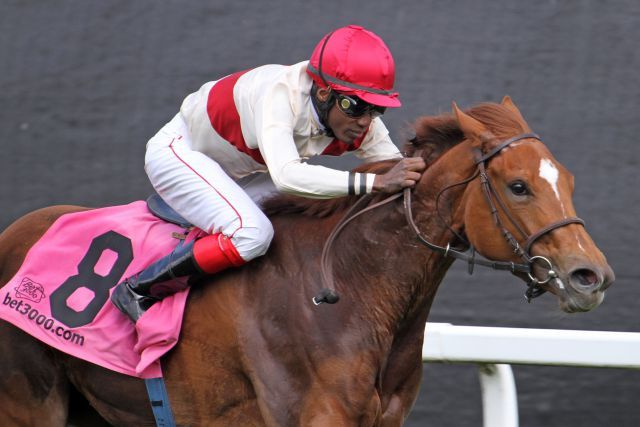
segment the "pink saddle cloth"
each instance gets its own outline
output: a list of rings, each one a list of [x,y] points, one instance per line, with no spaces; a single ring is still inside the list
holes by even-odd
[[[188,290],[177,293],[152,306],[135,325],[111,304],[109,296],[114,286],[123,279],[139,272],[154,261],[171,252],[182,241],[177,236],[185,236],[186,229],[157,218],[148,211],[145,202],[139,201],[126,205],[90,210],[61,216],[28,252],[22,266],[11,280],[0,289],[0,317],[56,349],[114,371],[141,378],[153,378],[162,376],[159,358],[173,347],[178,339]],[[186,236],[187,242],[203,231],[195,229]]]

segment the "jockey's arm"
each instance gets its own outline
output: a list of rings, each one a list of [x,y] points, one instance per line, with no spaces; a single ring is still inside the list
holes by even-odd
[[[409,170],[395,167],[386,175],[378,175],[367,173],[358,173],[354,174],[318,165],[312,165],[302,162],[293,138],[293,130],[295,117],[286,91],[275,88],[266,99],[261,101],[255,113],[258,145],[275,186],[279,191],[311,198],[330,198],[375,191],[395,192],[419,179],[420,174],[415,172],[423,169],[414,166]],[[398,150],[388,136],[388,132],[381,121],[377,127],[372,127],[361,149],[360,157],[366,160],[376,160],[400,157]]]
[[[267,130],[264,134],[264,143],[259,143],[260,149],[272,179],[277,189],[283,192],[313,198],[330,198],[344,196],[349,194],[349,173],[318,165],[311,165],[302,161],[293,142],[292,132],[283,127],[278,126]],[[362,178],[367,186],[367,192],[371,192],[375,175],[371,174],[358,174],[358,189]]]
[[[287,92],[276,87],[259,103],[255,111],[255,115],[258,146],[274,183],[279,191],[311,198],[332,198],[348,195],[350,187],[356,194],[360,194],[360,190],[366,186],[366,192],[372,192],[375,174],[358,173],[350,179],[349,172],[334,169],[318,165],[313,165],[303,162],[293,139],[293,132],[295,117]]]
[[[365,140],[360,148],[356,153],[358,157],[366,161],[375,161],[393,159],[398,159],[401,161],[385,174],[375,175],[374,182],[372,190],[376,192],[394,193],[400,191],[406,187],[413,187],[420,178],[425,166],[424,162],[422,158],[403,158],[397,147],[394,145],[389,136],[389,132],[380,118],[376,118],[371,122],[371,126]]]

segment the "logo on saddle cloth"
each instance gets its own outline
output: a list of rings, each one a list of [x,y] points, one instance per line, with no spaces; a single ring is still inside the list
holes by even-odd
[[[33,281],[27,277],[25,277],[18,286],[15,287],[15,296],[18,298],[27,299],[34,302],[39,303],[43,299],[45,295],[44,291],[44,287],[40,284]]]

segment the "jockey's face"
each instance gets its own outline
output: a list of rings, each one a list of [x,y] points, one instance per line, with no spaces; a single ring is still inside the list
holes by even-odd
[[[329,112],[327,119],[328,125],[333,131],[336,138],[347,144],[351,144],[365,132],[371,124],[372,116],[370,113],[366,113],[359,117],[350,117],[345,113],[334,103]],[[326,88],[320,88],[317,93],[318,97],[321,101],[326,101],[330,95],[330,90]]]

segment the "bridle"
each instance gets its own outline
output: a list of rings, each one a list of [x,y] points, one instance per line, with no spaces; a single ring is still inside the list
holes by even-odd
[[[501,153],[504,148],[517,141],[527,139],[541,140],[538,135],[531,133],[524,133],[505,140],[485,154],[477,149],[475,163],[477,169],[471,177],[460,183],[467,184],[479,176],[482,189],[491,211],[495,224],[516,255],[523,259],[524,263],[518,263],[478,258],[474,249],[464,251],[450,246],[442,247],[431,242],[420,231],[413,218],[411,203],[412,190],[408,188],[377,203],[352,214],[367,197],[363,197],[353,205],[334,229],[325,244],[321,258],[322,268],[321,275],[325,288],[311,300],[316,305],[327,303],[332,304],[338,301],[339,297],[332,285],[332,270],[328,255],[332,244],[338,234],[348,222],[364,213],[396,199],[404,195],[404,206],[405,218],[420,242],[432,251],[440,253],[446,257],[451,257],[468,263],[470,275],[475,265],[501,270],[527,274],[528,278],[525,297],[528,302],[546,292],[541,286],[558,277],[550,260],[542,255],[530,255],[530,248],[538,239],[556,229],[575,223],[584,225],[584,221],[577,217],[569,217],[556,221],[529,235],[523,229],[514,218],[498,195],[486,171],[487,163],[490,159]],[[524,248],[502,222],[498,213],[497,205],[501,208],[508,220],[521,236],[524,242]],[[543,262],[547,270],[546,276],[542,281],[533,275],[532,268],[535,262]]]
[[[575,223],[584,225],[584,221],[577,217],[569,217],[556,221],[529,235],[523,229],[513,217],[493,186],[486,170],[486,165],[488,161],[514,142],[525,139],[533,139],[541,141],[538,135],[531,133],[524,133],[505,140],[485,155],[476,150],[476,162],[477,171],[474,175],[480,178],[481,186],[496,225],[507,242],[512,248],[514,253],[522,258],[524,263],[518,263],[475,258],[475,251],[471,247],[471,255],[452,248],[449,245],[442,247],[429,242],[420,231],[413,220],[411,205],[411,191],[405,191],[404,207],[407,220],[420,242],[432,250],[454,258],[468,262],[470,274],[475,264],[499,270],[508,270],[514,273],[527,273],[528,279],[525,297],[529,303],[534,298],[541,295],[546,291],[540,286],[558,277],[550,260],[542,255],[531,256],[530,251],[533,244],[543,236],[558,228]],[[525,241],[523,248],[509,230],[505,227],[500,218],[496,205],[499,205],[508,220],[514,227]],[[542,281],[532,274],[532,266],[537,261],[546,263],[547,275]]]

